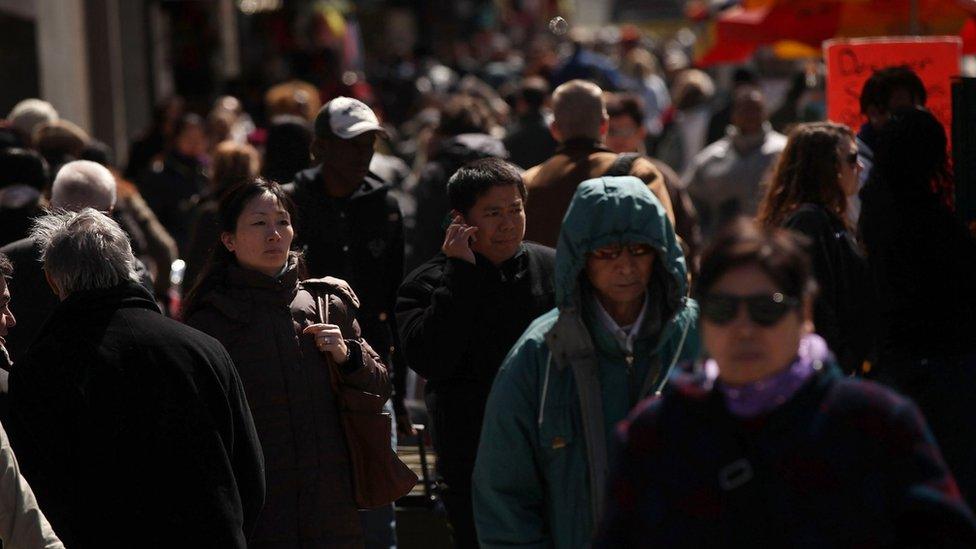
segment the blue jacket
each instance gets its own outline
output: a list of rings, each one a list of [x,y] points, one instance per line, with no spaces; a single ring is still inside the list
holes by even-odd
[[[487,405],[473,481],[474,512],[480,543],[486,547],[581,547],[588,544],[603,505],[608,466],[608,448],[614,425],[625,418],[632,406],[632,385],[639,387],[638,398],[660,391],[675,363],[698,355],[697,304],[687,297],[685,260],[663,206],[639,179],[628,176],[588,180],[579,185],[562,225],[556,258],[556,308],[533,322],[508,354],[496,378]],[[618,242],[651,243],[657,254],[648,290],[650,308],[631,355],[627,355],[597,319],[579,282],[589,251]],[[636,375],[628,376],[628,358]]]

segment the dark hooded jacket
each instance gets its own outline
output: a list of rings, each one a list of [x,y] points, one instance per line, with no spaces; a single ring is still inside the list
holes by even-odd
[[[386,368],[361,336],[355,314],[358,298],[325,281],[313,280],[298,283],[297,259],[292,257],[285,273],[275,278],[231,264],[216,288],[201,296],[199,306],[188,316],[187,323],[217,338],[229,351],[243,382],[264,451],[268,491],[266,503],[249,542],[250,546],[329,547],[361,547],[362,532],[352,491],[349,458],[327,364],[310,335],[301,334],[305,327],[319,320],[315,294],[329,295],[329,322],[339,326],[350,350],[350,359],[340,367],[346,383],[375,394],[389,396],[390,388]]]
[[[19,436],[14,441],[18,458],[42,508],[66,546],[79,548],[119,546],[168,547],[184,546],[188,540],[206,540],[211,547],[246,547],[245,539],[262,506],[265,489],[262,452],[240,380],[228,353],[215,339],[161,315],[150,294],[136,283],[126,282],[114,287],[74,292],[58,305],[36,340],[10,373],[10,405]]]

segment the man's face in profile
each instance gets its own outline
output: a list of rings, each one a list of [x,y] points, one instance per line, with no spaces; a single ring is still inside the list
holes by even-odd
[[[0,347],[5,348],[6,343],[5,338],[8,334],[8,330],[17,323],[11,311],[9,306],[11,298],[6,278],[0,276]]]

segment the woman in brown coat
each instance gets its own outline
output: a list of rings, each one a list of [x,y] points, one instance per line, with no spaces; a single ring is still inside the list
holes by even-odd
[[[363,537],[352,490],[349,457],[332,386],[327,355],[338,370],[343,383],[389,398],[391,389],[387,371],[377,355],[362,338],[355,316],[358,299],[343,281],[331,278],[301,281],[299,256],[289,249],[295,233],[291,224],[292,204],[278,184],[258,178],[231,189],[220,202],[218,218],[221,226],[220,245],[215,246],[211,261],[186,301],[186,323],[215,337],[227,348],[240,373],[264,452],[268,495],[249,543],[249,547],[362,547]],[[316,296],[322,296],[328,307],[328,324],[320,323]]]

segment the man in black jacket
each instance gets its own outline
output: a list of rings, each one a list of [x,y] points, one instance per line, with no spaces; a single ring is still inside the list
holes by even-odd
[[[391,187],[369,170],[376,138],[383,130],[371,109],[360,101],[346,97],[337,97],[321,108],[314,122],[314,138],[310,149],[316,166],[298,173],[293,183],[285,187],[296,204],[295,239],[303,248],[309,276],[315,278],[330,276],[346,280],[360,299],[359,321],[364,337],[394,373],[394,404],[400,431],[410,431],[410,421],[403,403],[406,368],[398,350],[398,339],[394,314],[397,288],[403,276],[404,240],[402,215],[396,200],[389,192]],[[395,543],[392,530],[387,526],[394,520],[391,506],[363,515],[368,547],[379,546],[388,547]],[[375,518],[385,512],[384,519]]]
[[[517,168],[500,159],[480,159],[457,171],[447,186],[453,221],[447,230],[441,252],[409,275],[401,286],[396,309],[403,345],[410,367],[426,378],[426,401],[433,428],[432,435],[438,458],[437,468],[457,547],[477,547],[471,504],[471,480],[485,406],[492,383],[503,358],[531,321],[554,306],[554,249],[524,241],[525,221],[523,205],[527,192]]]
[[[24,471],[54,529],[69,547],[143,546],[176,547],[205,540],[208,546],[245,548],[247,534],[263,504],[265,485],[262,453],[241,382],[228,353],[214,339],[161,315],[150,293],[138,283],[128,237],[113,220],[90,208],[78,212],[51,214],[39,220],[33,234],[39,242],[46,279],[60,302],[23,358],[10,373],[10,411],[19,435],[14,443]]]
[[[7,346],[11,359],[16,362],[34,339],[59,301],[51,292],[45,280],[38,258],[40,249],[36,238],[29,236],[3,246],[0,251],[8,256],[18,274],[10,283],[13,304],[17,311],[19,322],[11,329],[7,339]],[[80,211],[85,208],[92,208],[101,212],[114,213],[117,200],[116,182],[111,172],[103,166],[87,160],[67,162],[59,171],[51,187],[50,206],[52,210]],[[138,259],[135,267],[144,285],[151,290],[154,284],[144,265]]]

